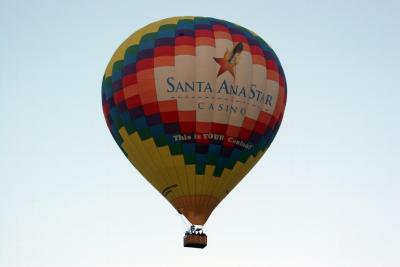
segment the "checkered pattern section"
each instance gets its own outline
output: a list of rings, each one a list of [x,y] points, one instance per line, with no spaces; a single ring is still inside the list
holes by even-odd
[[[196,17],[192,19],[185,18],[180,20],[175,24],[165,24],[160,26],[158,30],[141,36],[139,43],[125,48],[123,59],[115,62],[112,67],[112,74],[103,76],[102,91],[102,105],[107,124],[115,140],[124,152],[121,145],[123,141],[119,133],[120,127],[125,127],[129,135],[137,132],[142,140],[152,138],[158,147],[168,146],[171,155],[183,155],[185,164],[195,164],[196,174],[204,174],[206,165],[215,166],[213,176],[220,177],[225,168],[232,169],[238,161],[245,163],[251,155],[255,156],[266,151],[273,140],[279,128],[283,116],[286,100],[286,83],[284,73],[278,58],[270,47],[258,36],[244,28],[229,22],[212,18]],[[196,46],[206,46],[215,47],[215,38],[227,38],[234,43],[243,42],[245,51],[251,52],[253,64],[265,66],[268,80],[277,82],[279,86],[277,101],[272,114],[261,110],[256,120],[245,115],[241,127],[213,122],[196,121],[196,106],[191,110],[179,110],[177,99],[161,100],[157,98],[155,68],[175,65],[175,57],[181,55],[196,55]],[[174,136],[178,134],[188,134],[203,133],[202,129],[208,129],[209,133],[219,134],[225,137],[223,141],[217,140],[175,140]],[[254,144],[250,150],[227,141],[229,137]]]

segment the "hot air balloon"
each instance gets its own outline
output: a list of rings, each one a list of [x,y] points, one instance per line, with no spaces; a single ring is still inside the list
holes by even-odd
[[[105,71],[102,84],[102,106],[107,125],[118,146],[133,165],[192,225],[184,236],[184,245],[190,247],[206,247],[207,237],[201,229],[214,209],[241,180],[259,160],[269,147],[279,129],[284,112],[287,96],[285,75],[276,54],[264,40],[253,32],[233,23],[209,17],[172,17],[152,23],[140,29],[123,42],[113,55]]]

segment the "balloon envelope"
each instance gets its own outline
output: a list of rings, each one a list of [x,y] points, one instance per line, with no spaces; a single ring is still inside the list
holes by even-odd
[[[226,21],[205,17],[174,17],[152,23],[136,32],[120,45],[110,61],[104,74],[102,88],[102,105],[107,124],[115,140],[128,159],[139,171],[169,202],[193,224],[203,225],[214,209],[231,190],[235,187],[266,151],[277,133],[283,116],[286,100],[286,81],[280,62],[271,48],[256,34],[240,26]]]

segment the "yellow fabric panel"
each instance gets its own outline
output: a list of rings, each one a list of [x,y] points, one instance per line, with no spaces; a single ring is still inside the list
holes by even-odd
[[[124,141],[122,147],[128,155],[128,158],[139,171],[160,193],[166,188],[176,184],[177,186],[172,188],[170,193],[166,197],[171,204],[174,199],[185,196],[199,196],[198,199],[202,204],[201,196],[211,196],[221,201],[241,180],[261,157],[264,153],[260,153],[257,157],[250,156],[246,163],[237,162],[232,170],[225,169],[220,177],[213,176],[214,166],[207,165],[205,171],[205,175],[196,175],[195,170],[195,165],[185,165],[183,155],[171,155],[168,146],[158,148],[151,137],[145,141],[141,140],[137,132],[128,135],[126,130],[123,126],[119,132]],[[204,199],[204,205],[206,205],[208,200]]]
[[[208,195],[212,196],[215,198],[222,200],[222,199],[224,196],[221,198],[219,193],[216,190],[222,183],[223,182],[222,177],[217,177],[213,176],[213,171],[214,173],[215,166],[207,165],[206,166],[204,177],[205,181],[204,182],[204,187],[207,188],[208,192]]]
[[[195,166],[194,164],[192,165],[184,165],[184,167],[186,170],[187,176],[188,188],[189,190],[188,195],[194,195],[195,193],[196,182],[195,179],[193,179],[195,176]]]
[[[163,161],[170,176],[169,176],[171,184],[172,185],[176,185],[174,184],[178,185],[172,189],[174,194],[170,196],[179,197],[186,195],[185,194],[184,188],[183,186],[183,182],[185,178],[181,176],[179,171],[178,171],[174,161],[171,154],[170,153],[168,146],[164,146],[162,147],[158,147],[157,149],[159,153],[161,161]]]
[[[151,160],[150,164],[153,164],[156,168],[156,175],[157,177],[165,182],[165,186],[162,190],[161,192],[167,188],[175,184],[176,184],[176,175],[175,175],[173,170],[171,170],[172,166],[168,166],[165,161],[160,155],[159,151],[155,144],[153,139],[150,138],[141,142],[143,145],[145,153],[149,153]],[[167,199],[172,199],[176,197],[177,197],[176,192],[176,190],[172,190],[170,194],[168,194]]]
[[[222,182],[217,188],[217,193],[216,193],[218,198],[221,199],[225,197],[227,195],[226,190],[226,185],[231,178],[232,180],[232,170],[228,169],[224,169],[224,170],[220,178],[222,181]]]
[[[138,171],[160,192],[164,189],[166,185],[164,181],[160,179],[157,175],[157,173],[154,169],[155,165],[149,164],[150,160],[149,154],[145,152],[140,144],[141,141],[139,135],[135,133],[128,136],[126,129],[122,127],[119,132],[124,141],[122,144],[122,147],[127,154],[128,158]]]
[[[171,156],[172,159],[178,176],[181,183],[180,185],[182,189],[183,194],[185,194],[187,195],[189,191],[188,177],[186,172],[186,168],[184,162],[184,157],[181,155],[174,155],[176,156]]]

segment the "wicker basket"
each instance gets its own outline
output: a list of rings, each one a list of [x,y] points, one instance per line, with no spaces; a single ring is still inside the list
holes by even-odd
[[[184,238],[184,247],[202,248],[206,247],[207,243],[207,236],[205,235],[187,234]]]

